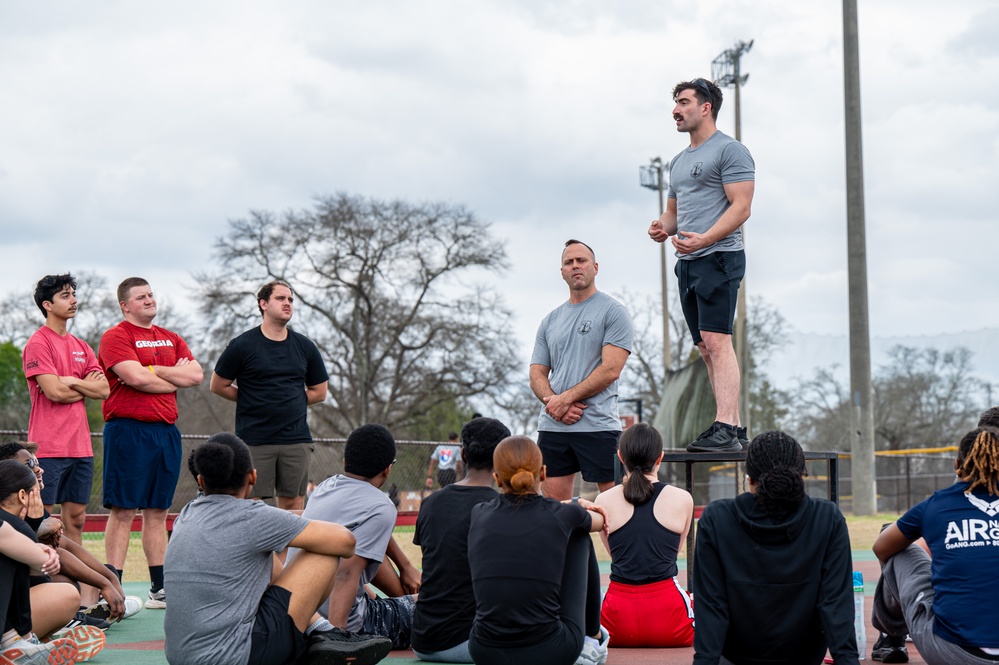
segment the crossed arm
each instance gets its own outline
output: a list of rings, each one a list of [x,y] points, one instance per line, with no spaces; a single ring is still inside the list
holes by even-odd
[[[134,360],[128,360],[118,363],[111,368],[125,384],[139,391],[154,394],[163,394],[176,392],[180,388],[192,387],[200,384],[203,379],[203,371],[199,363],[194,359],[180,358],[174,366],[155,365],[145,366]]]
[[[584,400],[601,392],[619,378],[630,352],[610,344],[605,344],[601,351],[601,362],[593,371],[577,384],[556,395],[550,384],[551,367],[536,364],[530,365],[530,382],[532,390],[539,399],[546,404],[546,411],[556,420],[568,425],[578,422],[586,406]]]
[[[106,399],[109,394],[109,385],[103,373],[97,369],[88,373],[85,377],[81,378],[51,374],[42,374],[35,377],[38,385],[45,397],[54,402],[64,404],[73,403],[87,398],[98,399]]]

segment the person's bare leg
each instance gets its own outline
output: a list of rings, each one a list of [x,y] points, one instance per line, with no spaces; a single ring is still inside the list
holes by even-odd
[[[86,518],[86,504],[70,502],[63,502],[61,505],[61,511],[60,515],[64,528],[64,536],[82,545],[82,533]]]
[[[143,519],[142,532],[142,544],[148,566],[163,566],[167,541],[166,534],[166,523],[167,511],[163,509],[151,509],[147,508],[142,510]]]
[[[714,373],[710,354],[702,338],[702,341],[696,345],[699,350],[701,357],[705,364],[707,371],[710,384],[714,395],[715,390],[715,386]]]
[[[80,596],[73,584],[55,583],[34,585],[30,591],[30,601],[33,632],[41,638],[48,636],[52,632],[61,628],[73,618],[80,605]]]
[[[331,595],[335,576],[340,562],[340,557],[319,554],[305,551],[300,551],[293,560],[277,576],[273,584],[291,592],[288,613],[293,619],[298,629],[304,632],[316,617],[317,608]]]
[[[80,606],[85,607],[90,607],[98,603],[100,599],[100,590],[95,587],[86,584],[80,583]]]
[[[706,360],[710,358],[709,373],[713,375],[712,386],[717,404],[716,421],[737,426],[741,424],[739,412],[740,374],[737,358],[732,343],[732,335],[702,331],[703,343],[707,352]]]
[[[287,497],[277,496],[275,502],[276,507],[284,510],[293,511],[300,511],[304,509],[304,496]]]
[[[127,553],[132,523],[136,514],[136,509],[112,507],[106,527],[105,537],[106,562],[118,570],[123,570]]]
[[[607,482],[600,482],[596,483],[598,487],[599,492],[603,492],[607,491],[615,486],[615,481],[609,481]]]
[[[571,498],[574,485],[575,475],[555,477],[548,476],[542,483],[542,491],[544,496],[554,499],[558,501],[563,501]]]

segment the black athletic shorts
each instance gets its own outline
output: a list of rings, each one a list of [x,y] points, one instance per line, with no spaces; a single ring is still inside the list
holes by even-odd
[[[292,592],[282,587],[272,585],[267,588],[260,600],[254,621],[251,639],[251,648],[248,665],[266,665],[296,662],[306,651],[308,646],[305,636],[298,629],[288,611]]]
[[[681,307],[694,344],[702,342],[701,330],[732,335],[739,288],[745,274],[746,264],[745,251],[718,251],[698,258],[676,261],[675,272],[678,279]]]
[[[615,481],[614,462],[621,431],[604,431],[575,433],[540,431],[538,435],[538,445],[542,452],[547,477],[559,477],[572,475],[581,470],[583,480],[596,483]]]

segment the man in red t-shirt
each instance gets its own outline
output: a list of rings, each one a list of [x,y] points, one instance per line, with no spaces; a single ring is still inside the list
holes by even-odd
[[[41,496],[46,508],[51,511],[55,503],[61,504],[61,516],[67,538],[82,545],[82,531],[93,482],[93,452],[85,403],[85,398],[106,399],[109,393],[108,383],[91,347],[68,332],[67,323],[77,312],[76,283],[71,274],[45,276],[37,283],[33,296],[36,304],[45,317],[45,324],[30,337],[23,351],[23,368],[28,384],[31,406],[27,438],[38,445],[37,456],[43,460],[48,475]]]
[[[183,339],[175,333],[151,324],[157,313],[156,302],[146,279],[131,276],[118,286],[117,297],[125,320],[103,333],[97,358],[108,379],[110,394],[104,403],[104,504],[111,512],[105,534],[106,560],[121,576],[128,548],[131,525],[137,510],[141,509],[143,516],[142,541],[152,581],[146,608],[166,608],[166,596],[163,587],[163,565],[166,547],[166,518],[180,473],[181,455],[180,434],[174,424],[177,417],[176,390],[202,383],[204,373]]]

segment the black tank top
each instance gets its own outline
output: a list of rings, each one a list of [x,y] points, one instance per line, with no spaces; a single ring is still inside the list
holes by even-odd
[[[633,515],[625,524],[608,536],[612,559],[610,580],[633,585],[648,584],[672,578],[677,574],[677,556],[680,543],[680,535],[668,529],[655,519],[654,506],[666,483],[656,482],[653,486],[653,496],[648,502],[634,507]]]

